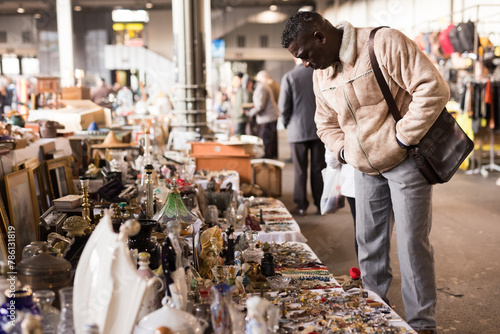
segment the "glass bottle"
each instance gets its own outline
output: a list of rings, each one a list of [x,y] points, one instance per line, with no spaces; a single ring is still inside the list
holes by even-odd
[[[29,315],[39,315],[39,310],[37,306],[33,301],[32,290],[29,288],[23,288],[11,292],[10,290],[5,291],[6,302],[0,306],[0,333],[5,333],[3,328],[9,328],[9,333],[22,333],[22,329],[21,326],[24,319]],[[15,312],[15,318],[14,327],[11,326],[12,320],[10,316],[11,312]]]
[[[41,290],[33,293],[33,298],[37,305],[39,309],[42,320],[41,322],[43,331],[44,334],[56,334],[60,316],[60,311],[56,308],[51,305],[55,299],[55,293],[50,290]]]
[[[74,334],[75,332],[74,328],[73,313],[73,287],[67,287],[59,290],[59,294],[61,302],[61,313],[59,323],[57,329],[57,334]]]
[[[152,218],[155,212],[154,211],[153,203],[154,187],[153,183],[152,174],[154,169],[152,165],[149,164],[144,167],[145,171],[145,178],[144,183],[146,199],[146,216],[150,219]]]

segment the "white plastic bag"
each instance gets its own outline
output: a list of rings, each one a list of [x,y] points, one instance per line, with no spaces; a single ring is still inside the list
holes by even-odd
[[[340,166],[337,168],[333,168],[328,166],[322,170],[322,173],[324,185],[323,193],[321,199],[321,214],[332,213],[345,206],[345,197],[341,195],[341,187],[343,179]]]

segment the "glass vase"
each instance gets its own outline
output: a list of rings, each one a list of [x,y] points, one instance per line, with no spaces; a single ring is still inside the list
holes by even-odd
[[[149,267],[153,270],[157,269],[161,263],[161,256],[160,245],[155,241],[153,241],[151,235],[153,230],[156,226],[157,222],[153,220],[143,219],[137,220],[140,222],[141,228],[138,234],[134,236],[129,237],[128,245],[130,249],[137,249],[139,253],[146,252],[150,254],[150,260]]]
[[[55,299],[55,293],[50,290],[41,290],[33,293],[33,298],[39,309],[42,320],[41,322],[42,328],[44,334],[56,334],[60,316],[60,311],[56,308],[51,305]]]
[[[74,328],[73,313],[73,287],[66,287],[68,288],[63,288],[59,290],[59,294],[61,302],[61,311],[60,318],[57,329],[57,334],[74,334],[75,332]]]

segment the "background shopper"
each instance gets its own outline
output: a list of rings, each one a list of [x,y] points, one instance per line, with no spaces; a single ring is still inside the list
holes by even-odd
[[[293,196],[296,207],[289,211],[293,214],[305,215],[309,204],[307,196],[307,186],[309,157],[310,153],[310,179],[313,198],[318,214],[320,210],[320,203],[323,190],[323,180],[321,172],[326,166],[324,157],[325,153],[324,145],[316,134],[317,129],[313,119],[316,108],[312,77],[313,69],[304,67],[300,59],[295,58],[296,66],[284,75],[281,82],[281,89],[278,104],[284,126],[287,130],[287,138],[291,145],[294,168],[294,191]]]

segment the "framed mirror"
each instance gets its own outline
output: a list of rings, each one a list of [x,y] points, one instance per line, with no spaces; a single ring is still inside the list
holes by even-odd
[[[15,228],[17,252],[16,250],[16,258],[20,255],[24,247],[34,240],[38,240],[38,226],[40,217],[33,176],[28,169],[23,169],[19,171],[11,173],[5,176],[5,182],[8,206],[11,225]]]
[[[43,162],[46,178],[50,201],[71,194],[75,194],[74,186],[72,178],[72,173],[70,165],[70,161],[68,157],[64,157],[55,159],[48,160]]]
[[[50,200],[47,189],[47,183],[45,179],[45,176],[43,172],[41,164],[37,157],[25,161],[25,167],[30,171],[33,176],[34,181],[35,185],[36,193],[37,200],[40,213],[46,212],[50,206]]]

